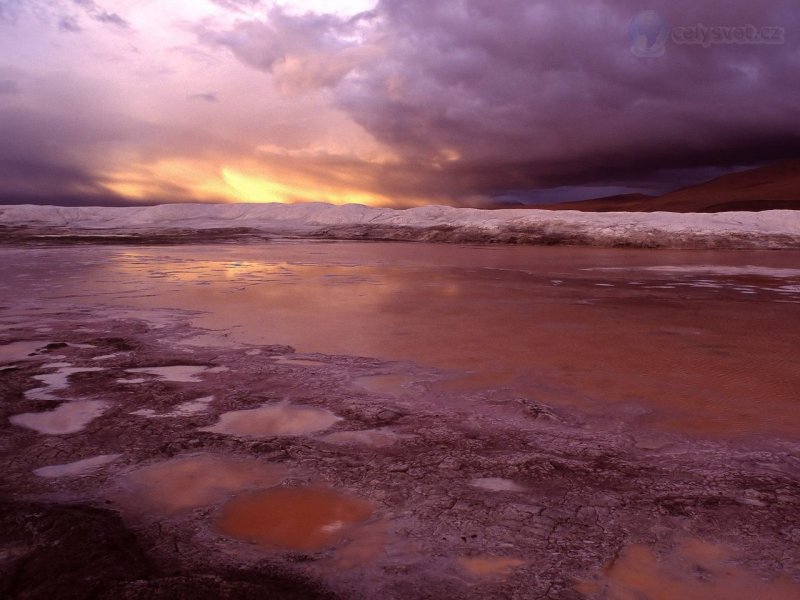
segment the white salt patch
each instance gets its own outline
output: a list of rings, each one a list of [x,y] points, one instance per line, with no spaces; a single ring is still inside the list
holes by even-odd
[[[81,476],[90,473],[107,464],[119,458],[122,454],[111,454],[107,455],[102,455],[62,465],[54,465],[40,468],[33,471],[35,475],[46,478],[71,477]]]
[[[209,396],[207,397],[201,398],[178,405],[173,412],[169,416],[185,416],[207,412],[210,403],[214,400],[214,396]]]
[[[201,431],[248,437],[262,437],[276,435],[303,435],[325,430],[342,419],[329,411],[312,407],[292,406],[285,403],[275,405],[267,405],[256,409],[233,411],[222,414],[219,420],[215,425],[199,429]]]
[[[746,276],[750,275],[779,278],[800,277],[800,269],[766,267],[753,265],[739,266],[707,265],[678,265],[672,266],[626,267],[597,267],[582,269],[589,271],[611,271],[635,269],[647,271],[674,273],[707,273],[716,275],[739,276]]]
[[[526,488],[509,479],[499,478],[476,478],[471,481],[471,485],[475,487],[492,491],[500,491],[517,492],[526,491]]]
[[[126,384],[139,384],[144,383],[149,380],[142,378],[133,378],[131,379],[119,379],[115,380],[119,383]]]
[[[68,345],[71,347],[82,349],[91,349],[96,348],[96,346],[91,344],[81,344],[69,343]],[[90,331],[88,330],[82,330],[85,331]]]
[[[96,361],[112,359],[113,358],[127,354],[128,353],[112,353],[114,354],[110,354],[94,357],[93,356],[92,360]]]
[[[262,350],[260,349],[251,349],[253,350],[248,350],[245,354],[249,356],[254,356],[258,355],[262,353]]]
[[[162,416],[158,414],[152,409],[140,409],[140,410],[129,412],[130,415],[140,416],[148,418],[158,418]]]
[[[101,415],[108,407],[107,403],[100,401],[76,401],[63,404],[51,411],[39,413],[26,413],[10,417],[9,421],[15,425],[28,428],[44,434],[59,435],[79,432],[93,420]]]
[[[704,281],[698,281],[694,282],[677,284],[689,287],[702,288],[723,288],[723,285]]]

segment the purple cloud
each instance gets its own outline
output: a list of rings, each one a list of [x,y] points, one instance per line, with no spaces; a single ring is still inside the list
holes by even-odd
[[[800,88],[789,74],[800,71],[800,48],[795,34],[800,25],[800,13],[784,0],[738,1],[719,6],[676,0],[663,5],[660,12],[671,27],[695,25],[782,27],[788,32],[783,44],[722,43],[708,48],[667,39],[664,57],[640,58],[631,53],[630,22],[642,9],[640,2],[587,0],[568,3],[552,0],[468,0],[432,3],[428,0],[382,0],[375,11],[352,20],[330,15],[291,16],[275,8],[264,21],[241,21],[228,30],[201,30],[202,41],[229,48],[242,63],[271,74],[277,85],[289,94],[328,88],[335,104],[372,135],[422,171],[423,184],[434,190],[449,185],[455,196],[570,185],[606,185],[660,189],[669,185],[670,174],[681,173],[689,181],[717,169],[800,156]]]

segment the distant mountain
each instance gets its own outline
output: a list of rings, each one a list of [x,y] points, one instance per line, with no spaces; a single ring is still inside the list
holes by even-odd
[[[693,212],[760,211],[778,209],[800,210],[800,159],[726,175],[704,183],[683,188],[658,197],[636,194],[621,195],[582,201],[533,206],[529,208],[556,210],[577,210],[591,212],[612,212],[616,211],[647,212],[660,211],[686,213]]]

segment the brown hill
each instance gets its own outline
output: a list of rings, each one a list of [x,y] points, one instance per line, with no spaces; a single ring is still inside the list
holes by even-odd
[[[679,212],[759,211],[777,209],[787,209],[800,210],[800,159],[726,175],[704,183],[683,188],[658,197],[653,197],[640,194],[621,195],[583,201],[537,206],[531,208],[554,210],[577,210],[591,212],[627,211],[634,212],[652,212],[656,211]]]

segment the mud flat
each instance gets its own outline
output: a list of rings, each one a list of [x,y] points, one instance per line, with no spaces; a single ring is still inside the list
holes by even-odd
[[[797,599],[800,591],[800,442],[788,435],[733,439],[696,437],[673,430],[634,427],[623,413],[597,424],[591,415],[543,403],[538,397],[502,394],[496,389],[439,385],[449,374],[404,363],[347,355],[299,355],[286,345],[186,346],[180,340],[203,337],[182,311],[84,310],[64,305],[58,309],[4,310],[0,342],[0,452],[3,468],[0,472],[0,598],[444,598],[595,599],[658,598]],[[73,427],[27,427],[62,409],[80,402],[102,407]],[[52,369],[70,369],[65,382],[42,397],[30,391],[45,387]]]

